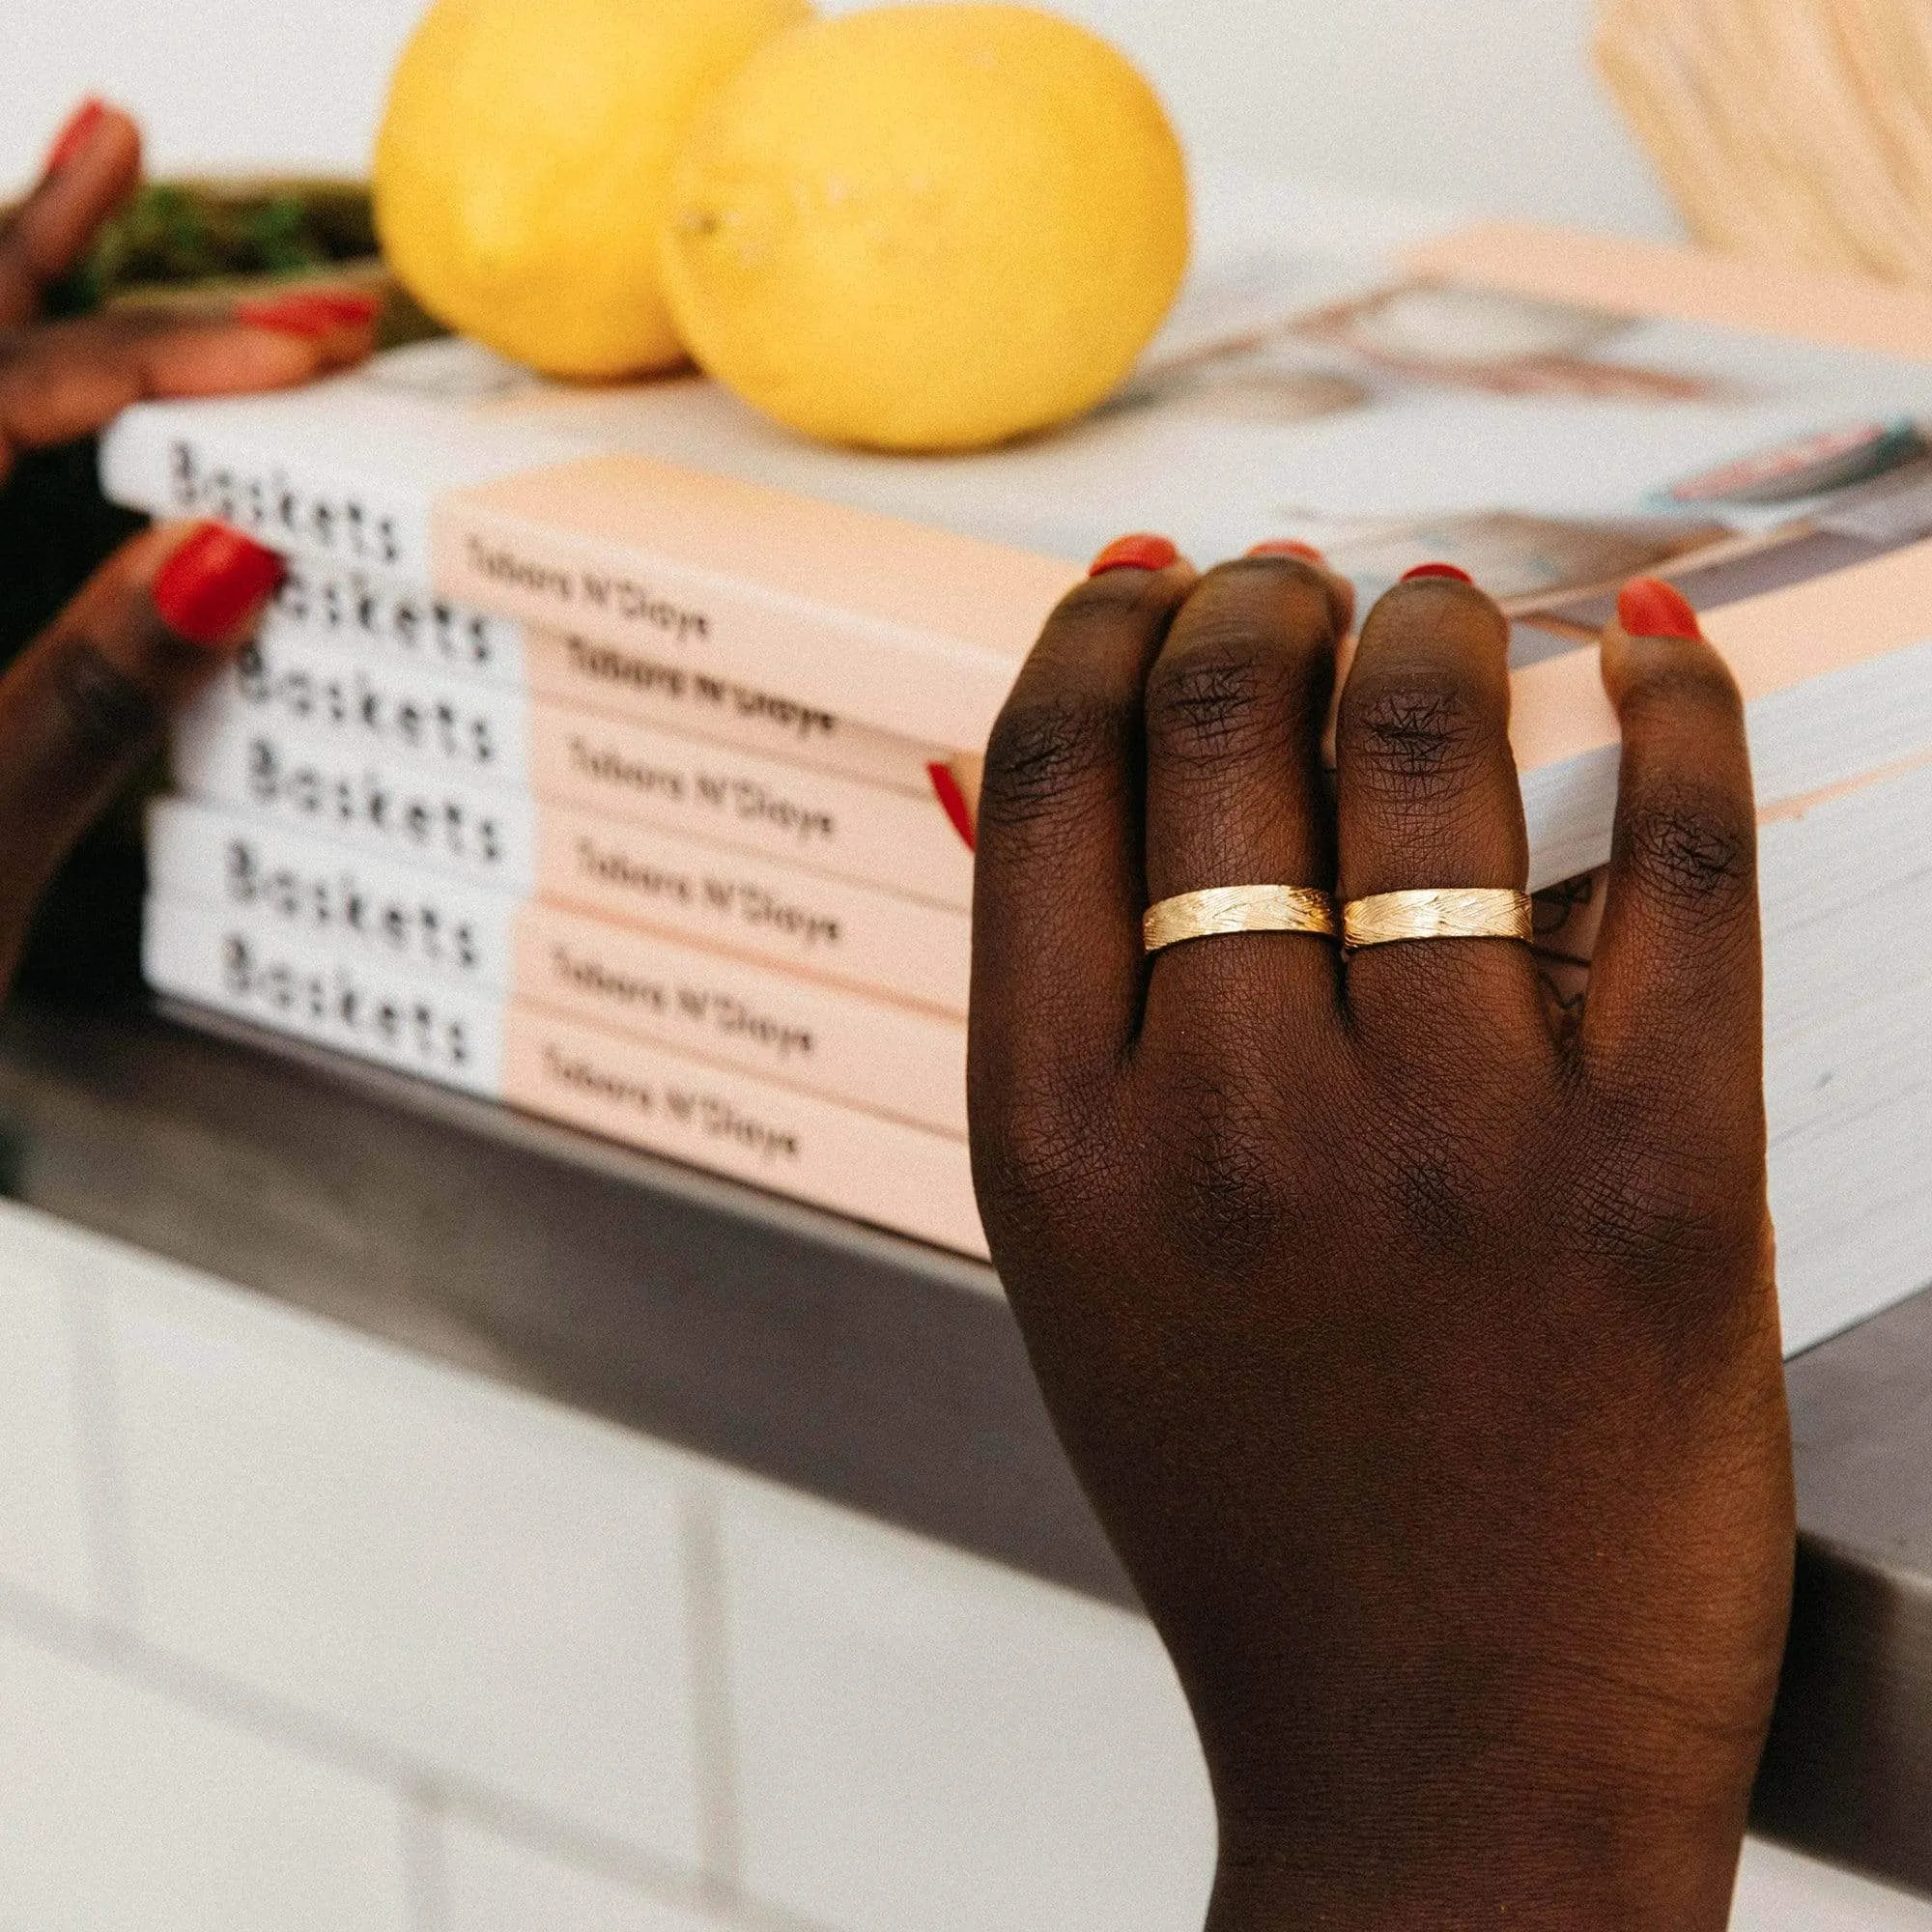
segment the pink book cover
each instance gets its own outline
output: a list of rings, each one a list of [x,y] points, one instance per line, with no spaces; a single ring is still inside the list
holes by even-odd
[[[799,868],[758,854],[629,820],[551,805],[403,759],[373,759],[313,730],[228,729],[217,716],[210,728],[185,731],[175,744],[175,780],[189,796],[406,863],[425,866],[525,898],[539,897],[605,919],[674,935],[836,983],[963,1015],[970,981],[970,915],[967,910]]]
[[[1672,577],[1705,614],[1752,703],[1753,750],[1763,797],[1774,807],[1864,778],[1932,750],[1932,685],[1923,663],[1932,512],[1932,297],[1616,241],[1515,227],[1443,236],[1402,260],[1301,260],[1287,234],[1265,261],[1206,266],[1179,331],[1100,412],[1056,435],[946,462],[883,459],[787,440],[696,379],[589,393],[535,383],[460,344],[434,345],[302,397],[139,407],[115,427],[103,460],[117,495],[172,512],[215,507],[286,546],[422,572],[456,601],[776,693],[901,737],[977,753],[1042,619],[1100,543],[1127,528],[1163,529],[1203,564],[1270,536],[1314,542],[1371,597],[1418,561],[1468,567],[1516,620],[1517,730],[1540,884],[1583,870],[1605,857],[1615,757],[1588,647],[1618,582],[1641,571]],[[1211,283],[1224,268],[1253,298],[1220,311]]]
[[[946,1248],[986,1260],[987,1250],[974,1197],[969,1153],[963,1141],[776,1086],[519,1004],[511,1007],[504,1023],[502,1093],[508,1102],[528,1111]]]
[[[555,810],[544,811],[537,829],[536,878],[542,898],[604,919],[674,933],[837,984],[888,995],[963,1017],[970,986],[970,914],[840,880],[797,873],[753,858],[614,820]]]
[[[716,741],[929,800],[929,769],[950,756],[952,748],[888,733],[838,716],[823,706],[733,681],[700,667],[677,664],[629,648],[564,633],[531,630],[525,642],[526,686],[530,696],[705,740]]]
[[[515,932],[514,992],[520,1003],[658,1042],[697,1058],[723,1062],[780,1085],[838,1099],[874,1113],[963,1139],[967,1131],[965,1090],[966,1039],[963,1020],[859,994],[537,903],[519,912]]]

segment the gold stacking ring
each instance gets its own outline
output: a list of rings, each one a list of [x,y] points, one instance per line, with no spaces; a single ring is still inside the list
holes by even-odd
[[[1351,901],[1343,909],[1343,940],[1346,952],[1395,943],[1449,939],[1499,939],[1529,943],[1534,937],[1532,898],[1526,894],[1510,890],[1472,889],[1441,889],[1389,893]]]
[[[1258,885],[1203,890],[1166,899],[1151,906],[1144,916],[1144,946],[1150,955],[1189,940],[1249,932],[1303,933],[1332,939],[1337,936],[1338,923],[1334,899],[1324,892],[1293,886]]]

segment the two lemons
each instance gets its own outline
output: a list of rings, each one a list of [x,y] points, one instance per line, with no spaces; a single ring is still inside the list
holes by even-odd
[[[1122,56],[1082,28],[1022,6],[973,4],[893,6],[816,22],[796,0],[438,0],[399,68],[377,154],[377,219],[394,269],[431,311],[515,357],[560,376],[605,377],[668,367],[688,352],[710,373],[781,422],[826,440],[905,450],[980,447],[1077,415],[1124,377],[1173,302],[1188,255],[1187,187],[1180,149],[1153,93]]]

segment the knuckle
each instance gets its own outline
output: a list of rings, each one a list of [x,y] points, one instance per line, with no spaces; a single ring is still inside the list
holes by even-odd
[[[981,824],[988,828],[1035,824],[1061,807],[1077,786],[1100,774],[1120,772],[1131,744],[1135,707],[1091,695],[1068,693],[1031,695],[1022,690],[1008,701],[988,741],[981,799]]]
[[[1160,662],[1150,681],[1146,710],[1150,748],[1157,755],[1185,763],[1214,762],[1248,752],[1278,723],[1281,707],[1254,649],[1243,637],[1216,624],[1183,652]]]
[[[1279,1251],[1283,1231],[1295,1217],[1299,1190],[1265,1100],[1252,1086],[1212,1068],[1207,1068],[1185,1089],[1184,1103],[1170,1119],[1164,1152],[1179,1234],[1206,1253],[1236,1263]]]
[[[1741,902],[1749,895],[1755,871],[1755,826],[1730,802],[1695,786],[1657,784],[1630,804],[1619,828],[1620,858],[1627,875],[1661,904],[1693,910],[1702,918],[1720,907]]]
[[[137,681],[109,662],[92,641],[83,638],[62,639],[52,653],[49,685],[59,726],[75,756],[89,764],[105,764],[155,734],[163,722],[159,704]]]
[[[1492,1188],[1487,1178],[1502,1171],[1506,1162],[1485,1162],[1473,1132],[1461,1131],[1447,1122],[1412,1115],[1387,1150],[1383,1190],[1387,1210],[1410,1250],[1451,1257],[1467,1253],[1494,1220],[1489,1209]]]
[[[1468,680],[1450,668],[1414,668],[1368,674],[1351,682],[1345,717],[1346,739],[1359,765],[1378,787],[1402,796],[1430,791],[1473,770],[1492,749],[1495,731]]]

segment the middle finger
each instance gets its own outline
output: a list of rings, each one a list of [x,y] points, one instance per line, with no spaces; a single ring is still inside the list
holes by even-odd
[[[1147,862],[1150,903],[1212,888],[1273,885],[1332,890],[1335,867],[1332,817],[1321,770],[1321,750],[1338,646],[1350,615],[1348,587],[1310,561],[1280,555],[1258,555],[1208,573],[1179,614],[1149,678],[1147,692]],[[1155,956],[1149,991],[1149,1025],[1158,1026],[1163,1007],[1197,1015],[1233,972],[1250,998],[1274,990],[1305,1013],[1312,1000],[1333,1008],[1337,984],[1335,945],[1305,934],[1258,932],[1187,941]]]

